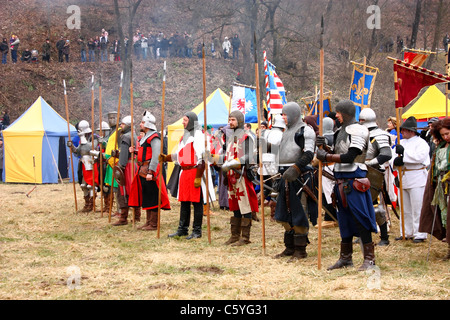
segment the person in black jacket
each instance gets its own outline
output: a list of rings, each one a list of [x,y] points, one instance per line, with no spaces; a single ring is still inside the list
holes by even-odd
[[[234,34],[236,35],[232,38],[232,42],[233,54],[233,59],[239,59],[239,50],[241,43],[241,42],[237,34]]]
[[[9,51],[9,48],[8,43],[6,38],[3,38],[3,40],[0,44],[0,51],[2,55],[2,64],[6,64],[7,62],[7,55]]]
[[[64,56],[63,52],[65,44],[66,43],[63,36],[61,36],[59,41],[56,43],[56,47],[58,51],[58,61],[60,62],[64,62]]]

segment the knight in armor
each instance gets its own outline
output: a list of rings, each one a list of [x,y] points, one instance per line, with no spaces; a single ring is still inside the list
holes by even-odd
[[[234,212],[230,220],[231,237],[225,242],[225,245],[240,246],[251,243],[250,238],[252,223],[252,213],[258,211],[258,202],[255,190],[252,183],[253,179],[251,175],[251,166],[255,164],[254,141],[244,129],[244,116],[242,112],[235,110],[229,114],[229,131],[226,137],[226,151],[224,155],[215,155],[211,161],[215,164],[222,164],[222,171],[225,175],[225,182],[228,187],[228,194],[229,210]]]
[[[210,170],[208,165],[205,160],[205,139],[202,131],[198,124],[198,118],[196,114],[192,112],[187,112],[183,118],[184,133],[180,140],[176,153],[172,154],[160,154],[159,159],[160,162],[176,162],[180,168],[179,174],[174,171],[172,175],[176,174],[176,183],[174,183],[178,188],[172,195],[177,195],[177,199],[181,204],[179,225],[177,231],[169,235],[169,237],[182,236],[187,236],[190,222],[191,203],[194,208],[193,232],[186,238],[188,240],[202,237],[203,207],[207,200],[208,195],[211,201],[215,201],[215,194],[210,171],[208,175],[208,185],[209,195],[206,194],[205,174],[205,169]]]
[[[113,202],[111,202],[111,191],[115,197],[116,196],[118,186],[117,182],[113,177],[113,168],[117,163],[119,159],[112,157],[112,152],[118,148],[118,141],[116,141],[117,117],[117,111],[112,111],[107,114],[108,121],[104,126],[108,125],[109,129],[104,135],[103,139],[105,146],[104,156],[105,160],[105,168],[104,173],[105,177],[104,182],[104,211],[108,212],[113,205],[114,197],[112,199]],[[112,180],[112,186],[110,185]],[[117,198],[116,201],[117,204]]]
[[[110,128],[107,122],[103,121],[99,125],[96,130],[96,135],[98,138],[99,150],[91,150],[91,154],[97,162],[99,166],[100,164],[99,157],[102,156],[102,172],[98,171],[98,180],[103,182],[103,202],[104,200],[103,212],[109,212],[109,203],[110,205],[109,196],[110,188],[105,185],[106,181],[105,177],[107,166],[105,154],[105,150],[107,145],[107,138],[110,133]],[[110,179],[108,184],[110,184]],[[100,175],[103,174],[103,177]]]
[[[307,256],[306,248],[309,242],[308,238],[309,228],[309,224],[308,217],[301,203],[301,198],[303,191],[302,187],[306,184],[305,175],[313,175],[307,167],[314,158],[315,144],[316,135],[313,129],[302,120],[302,109],[296,102],[289,102],[283,106],[282,113],[286,125],[286,129],[283,133],[279,150],[279,172],[282,176],[278,183],[278,189],[279,193],[275,210],[275,220],[284,227],[284,243],[285,247],[284,251],[274,257],[278,258],[287,256],[291,257],[290,262],[306,258]]]
[[[322,137],[316,143],[320,147],[317,151],[317,158],[324,162],[334,162],[334,176],[336,180],[335,191],[338,213],[338,220],[341,238],[340,259],[327,270],[353,266],[352,256],[353,252],[353,237],[360,237],[362,244],[364,261],[358,270],[363,271],[375,264],[374,244],[372,240],[372,232],[377,232],[375,214],[370,191],[370,182],[367,178],[367,166],[365,162],[370,130],[355,121],[356,108],[352,101],[345,100],[338,103],[336,107],[336,116],[341,126],[335,133],[333,151],[327,148]]]
[[[333,204],[333,193],[335,182],[333,175],[334,163],[327,163],[327,165],[323,167],[322,187],[323,197],[323,208],[327,211],[322,222],[322,228],[330,228],[337,227],[337,219],[336,210]],[[327,146],[332,147],[334,143],[334,128],[335,124],[333,119],[329,117],[324,117],[322,125],[323,125],[323,137],[325,138],[325,142]]]
[[[118,163],[114,168],[114,177],[118,183],[117,194],[117,202],[119,210],[119,220],[111,225],[118,226],[127,225],[130,206],[128,202],[131,191],[131,186],[133,178],[133,165],[135,173],[137,170],[136,165],[132,161],[132,155],[130,151],[130,147],[134,146],[131,137],[131,116],[125,116],[122,120],[120,125],[121,127],[120,136],[118,137],[119,157]],[[134,212],[134,221],[140,221],[140,208],[136,208]]]
[[[382,198],[385,202],[390,202],[390,199],[385,198],[387,194],[386,187],[384,180],[384,173],[386,169],[386,164],[389,168],[389,161],[392,157],[392,151],[391,147],[392,143],[390,134],[384,130],[380,129],[377,125],[375,112],[370,108],[364,108],[359,115],[359,122],[369,130],[369,140],[365,163],[367,166],[370,174],[371,186],[371,194],[374,204],[378,204],[375,208],[376,221],[380,229],[380,239],[379,246],[384,246],[389,244],[388,225],[385,208],[383,204],[378,202],[378,197]]]
[[[164,180],[159,178],[161,168],[159,164],[158,155],[161,148],[161,139],[156,127],[156,119],[150,112],[146,111],[143,116],[140,127],[145,136],[139,138],[138,145],[137,159],[138,169],[133,180],[131,194],[129,200],[129,205],[133,207],[142,207],[143,210],[146,210],[146,223],[137,229],[148,231],[157,230],[158,214],[158,204],[159,188],[161,188],[161,209],[166,210],[170,210],[170,204]],[[135,152],[133,147],[130,151]]]
[[[265,175],[264,179],[268,187],[273,188],[273,179],[267,180],[269,177],[278,174],[279,150],[281,141],[283,133],[286,128],[285,122],[280,113],[274,116],[274,122],[271,129],[268,131],[266,139],[267,140],[266,147],[266,153],[263,153],[262,159],[263,163],[263,169]],[[274,216],[275,214],[276,199],[271,197],[269,201],[269,205],[271,212],[271,219],[275,220]],[[271,190],[267,188],[264,188],[267,197],[270,193],[271,195]]]
[[[98,167],[91,154],[93,147],[92,139],[94,139],[94,150],[97,150],[98,146],[98,141],[93,134],[88,122],[83,120],[78,123],[78,135],[80,139],[79,145],[76,148],[71,141],[68,141],[67,146],[71,148],[73,153],[80,158],[81,166],[81,170],[79,170],[79,175],[81,172],[81,179],[79,178],[81,188],[83,192],[85,202],[84,206],[81,210],[81,212],[89,212],[94,210],[94,202],[93,198],[94,192],[93,185],[98,186]]]

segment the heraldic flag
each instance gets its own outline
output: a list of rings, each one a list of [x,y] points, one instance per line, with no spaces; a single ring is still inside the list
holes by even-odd
[[[264,61],[265,79],[267,99],[267,104],[270,114],[281,114],[283,105],[286,104],[286,95],[284,86],[282,82],[276,72],[276,67],[266,59],[266,53],[264,50]]]
[[[366,107],[370,107],[370,103],[376,78],[377,71],[368,71],[364,72],[356,66],[354,66],[353,80],[352,81],[350,91],[350,100],[353,101],[356,107],[356,112],[355,116],[357,121],[359,121],[359,114],[362,108]]]
[[[395,85],[396,99],[395,108],[401,108],[406,107],[411,101],[417,97],[422,88],[436,84],[450,81],[450,77],[434,72],[424,68],[409,64],[397,59],[393,59],[394,63]]]
[[[428,56],[429,55],[412,52],[405,52],[404,55],[404,60],[407,64],[408,63],[421,67],[426,60]]]
[[[232,98],[231,111],[238,110],[242,112],[245,116],[245,123],[258,123],[257,105],[256,94],[256,90],[252,88],[239,86],[233,86],[233,93]]]

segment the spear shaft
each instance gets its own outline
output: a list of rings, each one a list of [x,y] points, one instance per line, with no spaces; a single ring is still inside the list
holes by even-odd
[[[262,225],[262,242],[263,254],[266,255],[265,230],[264,204],[264,180],[263,173],[262,152],[261,129],[261,111],[260,98],[259,100],[260,95],[259,72],[259,67],[257,59],[257,51],[256,32],[254,32],[254,47],[255,69],[255,75],[257,104],[258,124],[258,134],[259,148],[258,153],[259,161],[260,183],[260,210]]]
[[[67,123],[68,131],[68,141],[71,142],[70,124],[69,120],[68,101],[67,97],[66,84],[64,79],[63,81],[64,89],[64,93],[65,107]],[[70,150],[70,158],[73,187],[75,204],[75,210],[78,211],[77,206],[77,198],[76,193],[75,178],[74,174],[73,157],[73,153],[71,148],[69,148]]]
[[[95,142],[94,135],[94,104],[95,106],[94,99],[94,75],[92,75],[91,88],[91,116],[92,126],[91,124],[92,131],[91,135],[92,145],[92,149],[93,151],[95,147],[94,142]],[[93,211],[95,214],[96,202],[95,179],[95,162],[92,167],[92,180],[93,204]]]
[[[161,139],[160,154],[163,154],[164,148],[164,127],[165,105],[165,98],[166,76],[166,61],[164,61],[164,73],[163,78],[162,95],[161,118]],[[162,183],[163,167],[164,163],[160,161],[159,166],[159,175],[158,180],[159,178],[158,199],[158,207],[157,218],[158,216],[157,225],[157,237],[159,240],[160,236],[160,226],[161,204],[161,193]]]
[[[202,52],[203,72],[203,93],[204,115],[204,127],[205,149],[205,156],[208,149],[207,118],[207,113],[206,90],[206,68],[205,49],[205,45],[203,40]],[[209,167],[208,159],[203,159],[205,164],[205,174],[206,200],[206,209],[207,225],[208,241],[211,245],[211,238],[210,217],[210,213],[209,190],[209,177],[208,173]]]
[[[114,138],[115,140],[114,149],[112,150],[117,150],[118,146],[118,132],[120,117],[121,102],[122,98],[123,76],[123,72],[122,70],[121,74],[119,91],[118,106],[115,134]],[[110,204],[108,217],[108,221],[111,222],[111,214],[114,195],[114,175],[112,171],[111,177],[111,181],[110,185],[111,189],[110,198]],[[112,169],[114,168],[116,160],[116,153],[114,152],[113,160],[112,165]]]
[[[100,150],[99,156],[100,174],[100,179],[99,184],[101,192],[101,200],[100,205],[101,217],[103,217],[103,196],[104,198],[103,189],[103,166],[102,145],[100,142],[99,146]],[[102,132],[102,79],[100,74],[99,81],[99,134],[101,138],[103,136]]]

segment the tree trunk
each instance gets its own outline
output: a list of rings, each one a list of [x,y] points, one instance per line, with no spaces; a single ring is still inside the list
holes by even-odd
[[[419,27],[420,23],[421,15],[422,4],[422,0],[416,0],[416,8],[415,17],[413,25],[411,38],[409,47],[412,49],[416,47],[417,37]]]
[[[443,4],[443,0],[439,0],[439,4],[437,10],[437,20],[435,26],[435,30],[433,43],[431,49],[431,51],[435,51],[437,52],[438,48],[438,44],[440,40],[441,34],[440,30],[441,28],[442,22]],[[431,69],[432,65],[432,64],[436,59],[437,61],[437,54],[435,56],[431,55],[428,59],[426,64],[426,68]]]

